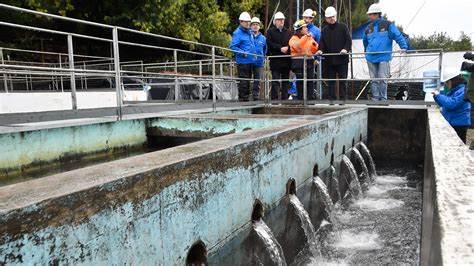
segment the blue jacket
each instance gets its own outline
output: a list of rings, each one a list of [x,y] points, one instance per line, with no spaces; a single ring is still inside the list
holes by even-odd
[[[261,57],[257,57],[257,58],[255,61],[254,65],[258,67],[263,67],[264,65],[264,61],[267,50],[266,37],[262,34],[259,32],[257,36],[253,35],[254,37],[255,45],[256,49],[256,53],[257,55],[261,55]]]
[[[313,24],[312,23],[307,25],[307,28],[309,32],[318,44],[319,44],[321,36],[321,30]]]
[[[461,84],[450,90],[446,93],[442,92],[434,97],[434,99],[438,105],[442,107],[441,111],[446,120],[448,121],[451,126],[471,126],[471,102],[465,98],[466,86],[465,84]]]
[[[397,42],[401,49],[408,49],[407,43],[405,39],[394,23],[389,22],[383,19],[377,19],[368,25],[366,29],[364,34],[363,41],[364,47],[366,52],[375,52],[392,51],[393,47],[393,39]],[[387,62],[392,59],[392,53],[381,53],[379,54],[366,54],[367,61],[372,63]]]
[[[255,53],[256,55],[256,49],[254,39],[251,33],[250,29],[246,29],[240,26],[233,32],[232,40],[229,48],[234,51],[236,59],[236,64],[251,64],[255,63],[256,58]],[[245,52],[251,54],[244,54],[238,52]]]

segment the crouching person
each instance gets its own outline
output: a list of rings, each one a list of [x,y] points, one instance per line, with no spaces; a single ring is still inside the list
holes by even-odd
[[[471,125],[471,103],[466,96],[466,80],[461,76],[461,72],[454,68],[448,68],[443,73],[443,78],[441,81],[445,83],[446,90],[442,92],[437,91],[433,92],[436,103],[441,107],[441,111],[444,117],[454,129],[462,141],[466,144],[466,139],[467,131]]]

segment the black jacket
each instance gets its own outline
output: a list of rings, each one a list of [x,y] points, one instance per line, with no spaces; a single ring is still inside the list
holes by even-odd
[[[285,46],[289,46],[289,41],[291,37],[291,33],[288,29],[284,28],[280,31],[275,27],[271,27],[267,32],[267,43],[268,55],[290,55],[290,48],[286,54],[283,54],[280,49]],[[271,68],[275,67],[286,66],[289,68],[291,62],[291,58],[289,56],[285,58],[270,58],[270,66]]]
[[[337,22],[334,24],[328,24],[323,27],[321,39],[319,45],[319,49],[324,53],[339,53],[343,49],[347,50],[348,52],[351,51],[352,42],[348,27],[342,23]],[[324,63],[332,65],[347,64],[349,61],[349,55],[333,56],[323,56],[325,60]]]

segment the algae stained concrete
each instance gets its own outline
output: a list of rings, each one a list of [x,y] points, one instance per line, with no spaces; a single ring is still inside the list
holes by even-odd
[[[319,118],[305,119],[290,119],[284,124],[232,134],[67,172],[0,188],[0,249],[4,255],[0,259],[6,263],[27,263],[114,264],[184,264],[187,252],[193,243],[200,240],[208,247],[209,254],[213,254],[241,230],[249,226],[253,204],[258,198],[268,210],[277,205],[286,192],[286,185],[289,178],[294,178],[298,187],[312,178],[314,164],[318,164],[320,169],[327,169],[330,165],[331,157],[340,158],[344,146],[349,147],[354,139],[367,136],[367,109],[354,109],[331,113]]]

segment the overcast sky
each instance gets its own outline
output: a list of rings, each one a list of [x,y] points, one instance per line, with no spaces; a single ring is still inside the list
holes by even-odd
[[[412,36],[417,35],[430,35],[435,32],[445,32],[454,38],[458,38],[462,30],[471,37],[471,40],[474,40],[474,0],[380,0],[383,11],[388,16],[389,20],[395,21],[397,25],[402,25],[406,33]],[[421,11],[415,16],[418,10]],[[409,24],[413,18],[413,21]]]

